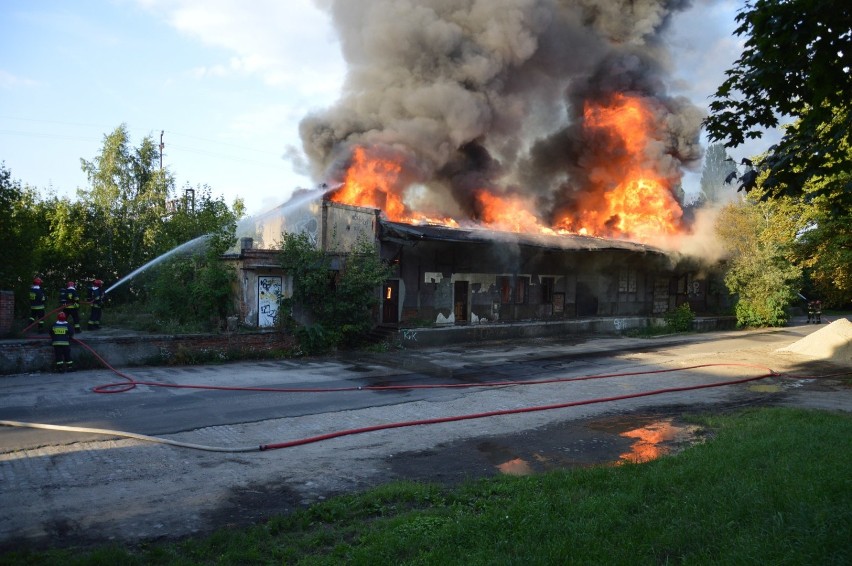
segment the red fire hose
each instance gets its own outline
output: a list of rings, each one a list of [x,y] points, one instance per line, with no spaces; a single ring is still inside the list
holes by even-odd
[[[398,428],[427,425],[566,408],[678,392],[740,384],[780,375],[769,367],[743,363],[722,363],[702,364],[678,368],[552,378],[527,381],[498,381],[487,383],[438,384],[374,386],[360,386],[329,388],[292,388],[185,385],[141,381],[113,367],[88,345],[79,339],[74,340],[90,352],[107,368],[126,381],[106,384],[93,387],[93,392],[103,394],[120,393],[130,391],[138,385],[183,389],[288,393],[325,393],[355,391],[378,391],[520,386],[558,383],[598,379],[659,374],[713,367],[738,367],[760,370],[760,375],[732,380],[689,386],[666,388],[635,393],[539,406],[525,407],[478,413],[390,423],[337,431],[315,436],[283,442],[233,448],[198,445],[121,431],[10,421],[0,421],[0,425],[113,435],[201,450],[220,452],[240,452],[263,451],[294,447],[345,436]],[[832,375],[847,375],[848,371]],[[803,378],[806,376],[789,376]]]
[[[311,437],[283,442],[233,448],[198,445],[121,431],[6,421],[0,421],[0,425],[113,435],[201,450],[221,452],[242,452],[276,450],[309,444],[340,437],[398,428],[436,424],[558,409],[584,405],[603,403],[662,394],[687,391],[745,383],[779,375],[770,368],[758,365],[739,363],[723,363],[703,364],[679,368],[578,376],[525,381],[501,381],[488,383],[372,386],[327,388],[280,388],[166,384],[138,380],[114,368],[87,344],[78,340],[74,340],[90,352],[108,368],[127,381],[102,385],[92,388],[95,393],[119,393],[128,391],[139,385],[168,388],[291,393],[320,393],[354,391],[377,391],[452,388],[498,387],[535,385],[609,378],[658,374],[712,367],[740,367],[761,370],[759,375],[739,379],[688,386],[667,388],[635,393],[554,404],[493,411],[471,414],[381,424],[359,428],[342,430]]]

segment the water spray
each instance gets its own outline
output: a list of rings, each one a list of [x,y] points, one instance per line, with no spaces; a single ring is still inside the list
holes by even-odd
[[[112,285],[104,291],[104,296],[112,290],[116,288],[137,275],[173,256],[180,253],[189,251],[195,248],[206,244],[208,240],[212,237],[212,234],[205,234],[176,247],[138,268]]]

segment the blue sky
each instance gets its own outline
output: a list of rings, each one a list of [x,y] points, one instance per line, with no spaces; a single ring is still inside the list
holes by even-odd
[[[308,113],[334,104],[345,76],[345,68],[329,18],[310,0],[3,0],[0,4],[0,157],[15,179],[60,195],[75,196],[77,188],[87,186],[79,161],[98,155],[104,136],[123,123],[127,125],[134,147],[148,134],[158,140],[164,130],[164,164],[176,178],[177,186],[206,184],[229,202],[240,196],[252,215],[284,202],[296,187],[312,187],[316,183],[284,155],[301,149],[297,123]],[[735,14],[743,2],[730,0],[695,0],[691,9],[677,17],[670,40],[675,51],[673,91],[704,107],[742,47],[732,35]],[[764,140],[733,152],[737,158],[759,152],[772,141]],[[697,186],[697,174],[686,177],[686,189]]]

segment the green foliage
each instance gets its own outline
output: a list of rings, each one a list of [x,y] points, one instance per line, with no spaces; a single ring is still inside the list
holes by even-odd
[[[305,323],[295,330],[302,346],[308,353],[317,352],[339,346],[351,346],[357,344],[373,326],[372,310],[379,302],[377,288],[391,273],[390,268],[382,263],[372,243],[360,240],[348,256],[334,255],[318,250],[307,234],[284,233],[281,245],[281,266],[293,279],[293,296],[282,302],[282,309]],[[343,266],[340,270],[332,269],[334,262]]]
[[[852,174],[845,174],[838,177],[809,182],[805,188],[806,194],[818,193],[807,201],[811,222],[799,235],[796,248],[796,262],[805,272],[808,283],[805,292],[808,297],[821,299],[825,305],[837,308],[849,308],[852,303],[852,198],[845,188],[852,183]],[[852,161],[852,151],[848,158]]]
[[[173,190],[174,181],[170,173],[159,168],[159,153],[152,137],[145,137],[138,147],[131,146],[126,127],[122,125],[105,137],[100,153],[90,161],[80,160],[89,182],[88,188],[78,191],[78,201],[50,196],[44,198],[34,189],[22,187],[4,166],[0,166],[0,236],[3,242],[16,242],[15,246],[4,246],[0,263],[0,287],[15,289],[19,315],[28,309],[27,291],[34,275],[43,278],[49,306],[55,304],[57,292],[69,280],[76,280],[80,289],[97,277],[108,285],[178,246],[207,234],[205,253],[193,258],[185,257],[151,268],[147,278],[139,277],[109,294],[109,299],[118,303],[133,301],[138,312],[153,310],[157,316],[153,330],[167,327],[203,329],[217,328],[232,310],[232,291],[233,273],[217,258],[233,244],[236,222],[245,210],[239,198],[230,209],[221,198],[214,198],[207,184],[193,189],[195,197],[167,211],[167,202]]]
[[[796,236],[809,221],[808,209],[801,204],[788,198],[761,201],[761,193],[753,191],[744,203],[728,205],[722,212],[717,222],[717,231],[730,254],[729,269],[724,281],[731,292],[738,295],[736,310],[738,325],[747,327],[766,326],[783,326],[787,320],[786,308],[797,300],[797,291],[801,288],[802,270],[794,262]]]
[[[38,242],[44,231],[39,229],[37,214],[32,207],[33,193],[23,188],[19,181],[12,179],[11,172],[5,167],[5,163],[0,163],[0,243],[0,289],[16,291],[16,304],[26,301],[26,292],[33,276],[38,274]]]
[[[336,497],[249,528],[228,528],[206,537],[123,548],[116,547],[11,553],[7,563],[69,564],[210,564],[518,564],[848,564],[850,549],[848,533],[852,495],[845,482],[852,459],[850,450],[840,450],[852,433],[852,417],[841,413],[774,408],[698,417],[699,424],[713,431],[712,439],[673,456],[642,464],[568,469],[527,477],[501,477],[469,482],[453,488],[409,482],[388,484],[361,494]]]
[[[762,129],[778,126],[778,116],[792,116],[797,122],[787,127],[780,143],[772,148],[759,167],[766,174],[764,199],[779,195],[801,196],[804,185],[811,179],[828,177],[851,172],[852,164],[846,157],[849,145],[849,113],[852,96],[852,74],[849,70],[852,53],[852,14],[846,0],[756,0],[747,2],[737,17],[738,26],[734,33],[746,37],[743,52],[732,68],[726,71],[726,79],[715,94],[706,123],[709,138],[713,141],[727,140],[728,147],[740,146],[746,139],[762,137]],[[743,182],[748,190],[755,186],[756,176],[751,176]],[[852,185],[846,182],[845,192],[852,192]]]
[[[673,332],[686,332],[692,329],[692,326],[695,316],[688,303],[684,303],[672,311],[669,311],[664,314],[664,318],[667,329]]]
[[[175,181],[168,171],[159,169],[159,151],[152,136],[145,137],[137,148],[131,147],[127,127],[123,124],[105,137],[101,153],[91,161],[81,160],[82,169],[88,177],[89,189],[79,191],[80,199],[86,204],[91,221],[87,225],[86,242],[97,245],[97,269],[101,279],[116,279],[158,256],[157,244],[166,215],[166,202]]]
[[[235,311],[232,298],[236,277],[232,268],[224,264],[219,258],[235,241],[234,232],[236,224],[232,221],[206,239],[203,253],[194,253],[172,259],[153,269],[153,281],[147,290],[147,308],[158,317],[184,327],[195,323],[201,330],[215,330],[224,326],[226,318]]]

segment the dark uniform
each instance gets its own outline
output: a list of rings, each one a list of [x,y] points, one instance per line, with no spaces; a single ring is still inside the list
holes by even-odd
[[[817,300],[813,300],[808,303],[808,323],[812,322],[817,324],[821,323],[821,301]]]
[[[60,313],[58,319],[51,328],[50,332],[52,343],[54,349],[55,365],[56,371],[60,373],[67,371],[73,371],[73,362],[71,359],[70,346],[74,333],[73,329],[66,319],[64,313]]]
[[[80,300],[79,295],[73,282],[69,282],[61,298],[64,308],[64,312],[68,318],[73,320],[73,324],[75,332],[81,332],[80,319],[79,310],[80,312]]]
[[[36,277],[29,292],[29,298],[31,310],[29,319],[30,325],[34,324],[38,319],[38,329],[40,333],[44,331],[45,324],[43,319],[45,314],[45,293],[41,286],[42,280]]]
[[[88,292],[88,301],[91,305],[91,309],[87,327],[90,330],[99,330],[101,327],[101,317],[104,297],[104,293],[102,287],[102,281],[98,280],[95,280]]]

